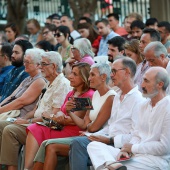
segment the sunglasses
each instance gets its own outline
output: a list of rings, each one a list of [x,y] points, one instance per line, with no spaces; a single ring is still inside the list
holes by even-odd
[[[63,35],[63,33],[62,33],[58,33],[54,34],[55,38],[56,36],[59,37]]]

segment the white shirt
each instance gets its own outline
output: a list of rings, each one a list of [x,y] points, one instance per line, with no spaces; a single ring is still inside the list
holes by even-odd
[[[64,102],[65,98],[67,94],[71,89],[69,80],[64,77],[63,73],[60,73],[54,80],[50,86],[47,89],[44,95],[40,101],[39,100],[38,107],[35,112],[34,117],[41,117],[42,113],[45,112],[51,113],[54,107],[55,108],[61,108],[61,107]]]
[[[78,34],[80,33],[75,30],[73,30],[70,34],[71,36],[74,40],[79,37],[82,35]]]
[[[169,75],[170,75],[170,60],[167,65],[166,69]],[[168,86],[166,91],[169,96],[170,94],[170,83],[169,86]]]
[[[138,90],[138,86],[136,86],[125,95],[123,100],[121,102],[120,100],[121,92],[118,93],[115,97],[113,102],[112,111],[111,117],[108,122],[108,125],[98,132],[95,133],[99,134],[114,137],[114,144],[116,148],[121,148],[123,144],[129,142],[131,138],[132,134],[131,134],[134,130],[134,126],[137,120],[137,115],[135,111],[134,110],[137,103],[141,102],[146,99],[142,97],[142,95],[140,91]]]
[[[170,159],[170,96],[166,96],[161,100],[153,107],[152,106],[149,99],[143,103],[139,105],[138,106],[138,122],[135,124],[138,125],[134,128],[136,129],[130,142],[130,143],[134,144],[132,146],[132,153],[137,154],[143,154],[150,155],[150,159],[152,159],[154,155],[155,156],[154,160],[157,160],[158,164],[157,166],[161,166],[161,159],[163,159],[169,161]],[[161,167],[160,169],[165,169]]]

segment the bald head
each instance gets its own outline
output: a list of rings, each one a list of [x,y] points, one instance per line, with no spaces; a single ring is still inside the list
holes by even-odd
[[[149,75],[153,78],[155,79],[155,83],[157,84],[158,83],[163,82],[162,90],[165,91],[166,91],[166,90],[169,85],[170,80],[169,77],[168,72],[166,71],[167,70],[161,67],[152,67],[148,69],[145,74],[148,75]]]

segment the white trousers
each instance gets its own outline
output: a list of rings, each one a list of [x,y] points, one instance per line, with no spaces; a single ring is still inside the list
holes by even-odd
[[[112,163],[116,162],[118,153],[120,152],[120,149],[114,147],[100,142],[92,142],[87,146],[87,150],[90,158],[92,162],[93,166],[95,170],[100,170],[104,168],[107,163]],[[126,166],[128,170],[169,170],[169,166],[167,161],[161,158],[156,156],[139,154],[137,155],[136,155],[129,160],[127,161],[122,161],[121,163]]]

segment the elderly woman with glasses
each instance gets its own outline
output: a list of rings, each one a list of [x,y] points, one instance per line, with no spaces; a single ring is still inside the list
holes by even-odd
[[[91,44],[89,40],[85,38],[80,38],[75,40],[72,48],[71,49],[71,50],[73,54],[72,60],[73,58],[74,60],[74,61],[69,59],[65,61],[67,62],[65,63],[67,63],[65,71],[66,77],[70,74],[71,70],[71,68],[72,64],[80,62],[89,63],[87,64],[93,65],[94,63],[93,56],[94,58],[94,53],[93,53]]]
[[[27,129],[28,133],[26,141],[26,148],[25,165],[25,169],[31,169],[33,165],[33,160],[39,148],[39,147],[44,140],[56,138],[63,138],[68,137],[75,136],[79,135],[79,131],[82,129],[75,125],[75,124],[71,118],[68,114],[66,110],[66,105],[67,101],[74,97],[87,98],[87,97],[92,98],[94,91],[90,88],[88,79],[90,70],[90,65],[86,63],[78,63],[74,65],[73,65],[71,74],[69,75],[70,84],[73,88],[73,90],[68,93],[62,106],[61,107],[60,111],[58,111],[55,115],[54,112],[49,112],[52,114],[47,113],[43,114],[44,117],[49,118],[60,125],[64,127],[63,128],[59,130],[55,130],[45,126],[43,126],[36,124],[30,125]],[[74,114],[78,117],[83,118],[86,112],[85,110],[81,111],[73,111],[73,115]],[[63,91],[64,86],[62,87],[61,92]]]
[[[11,139],[12,137],[18,140],[19,138],[15,135],[14,131],[18,128],[19,130],[19,127],[15,127],[13,123],[9,121],[6,121],[6,118],[9,117],[8,120],[12,116],[16,116],[18,121],[22,118],[27,118],[27,113],[31,112],[34,108],[35,107],[42,90],[45,87],[46,83],[45,79],[42,76],[39,69],[39,65],[41,61],[41,55],[40,55],[43,51],[44,50],[36,49],[29,49],[25,51],[24,61],[25,71],[31,76],[27,77],[13,93],[1,103],[0,112],[0,144],[1,150],[0,155],[0,164],[10,165],[13,161],[17,162],[18,152],[17,150],[16,155],[10,154],[12,150],[19,146],[15,143],[11,143]],[[20,138],[25,132],[25,129],[19,133]],[[10,119],[14,121],[16,119]]]
[[[72,102],[68,101],[66,105],[68,114],[72,117],[73,121],[86,132],[82,133],[81,137],[83,137],[83,135],[92,135],[89,132],[93,133],[99,130],[105,126],[107,126],[107,122],[110,117],[112,108],[113,101],[115,94],[116,94],[114,90],[110,89],[109,85],[108,84],[110,77],[110,71],[111,73],[110,67],[108,64],[96,63],[92,66],[91,67],[89,80],[90,82],[90,87],[96,89],[92,99],[93,110],[88,111],[87,110],[86,115],[83,120],[77,117],[77,116],[72,114],[72,108],[74,108],[74,106]],[[34,161],[36,162],[34,166],[33,170],[45,170],[49,169],[51,170],[56,169],[57,164],[58,165],[57,169],[61,169],[64,167],[61,167],[64,162],[65,159],[58,156],[62,156],[64,157],[68,156],[69,151],[70,149],[70,145],[73,140],[77,138],[78,137],[70,137],[72,138],[55,139],[51,139],[43,142],[36,156]],[[43,163],[45,163],[44,167],[43,168]],[[56,159],[59,158],[58,160]]]
[[[62,60],[60,54],[56,52],[52,51],[50,52],[45,52],[41,53],[41,62],[39,63],[39,67],[41,70],[42,74],[49,82],[49,84],[46,90],[47,91],[43,90],[38,102],[36,106],[25,115],[15,121],[14,120],[14,124],[10,124],[2,133],[2,129],[0,129],[2,136],[1,150],[1,154],[4,157],[0,157],[0,159],[1,163],[4,164],[13,169],[17,169],[18,159],[18,153],[21,146],[21,145],[25,145],[26,141],[26,127],[32,123],[34,123],[38,121],[42,121],[42,115],[43,113],[50,114],[50,113],[57,114],[57,112],[61,110],[60,109],[64,101],[67,94],[71,89],[69,80],[65,78],[62,72]],[[30,67],[33,67],[33,62],[29,61],[25,59],[24,62],[26,67],[30,65]],[[37,90],[38,92],[38,87],[34,89],[34,91],[35,95]],[[4,123],[2,122],[0,125],[0,127],[2,127]],[[28,96],[27,100],[29,100],[29,94]],[[31,95],[34,96],[34,94]],[[25,126],[22,125],[25,124]],[[6,149],[9,148],[8,150]]]

